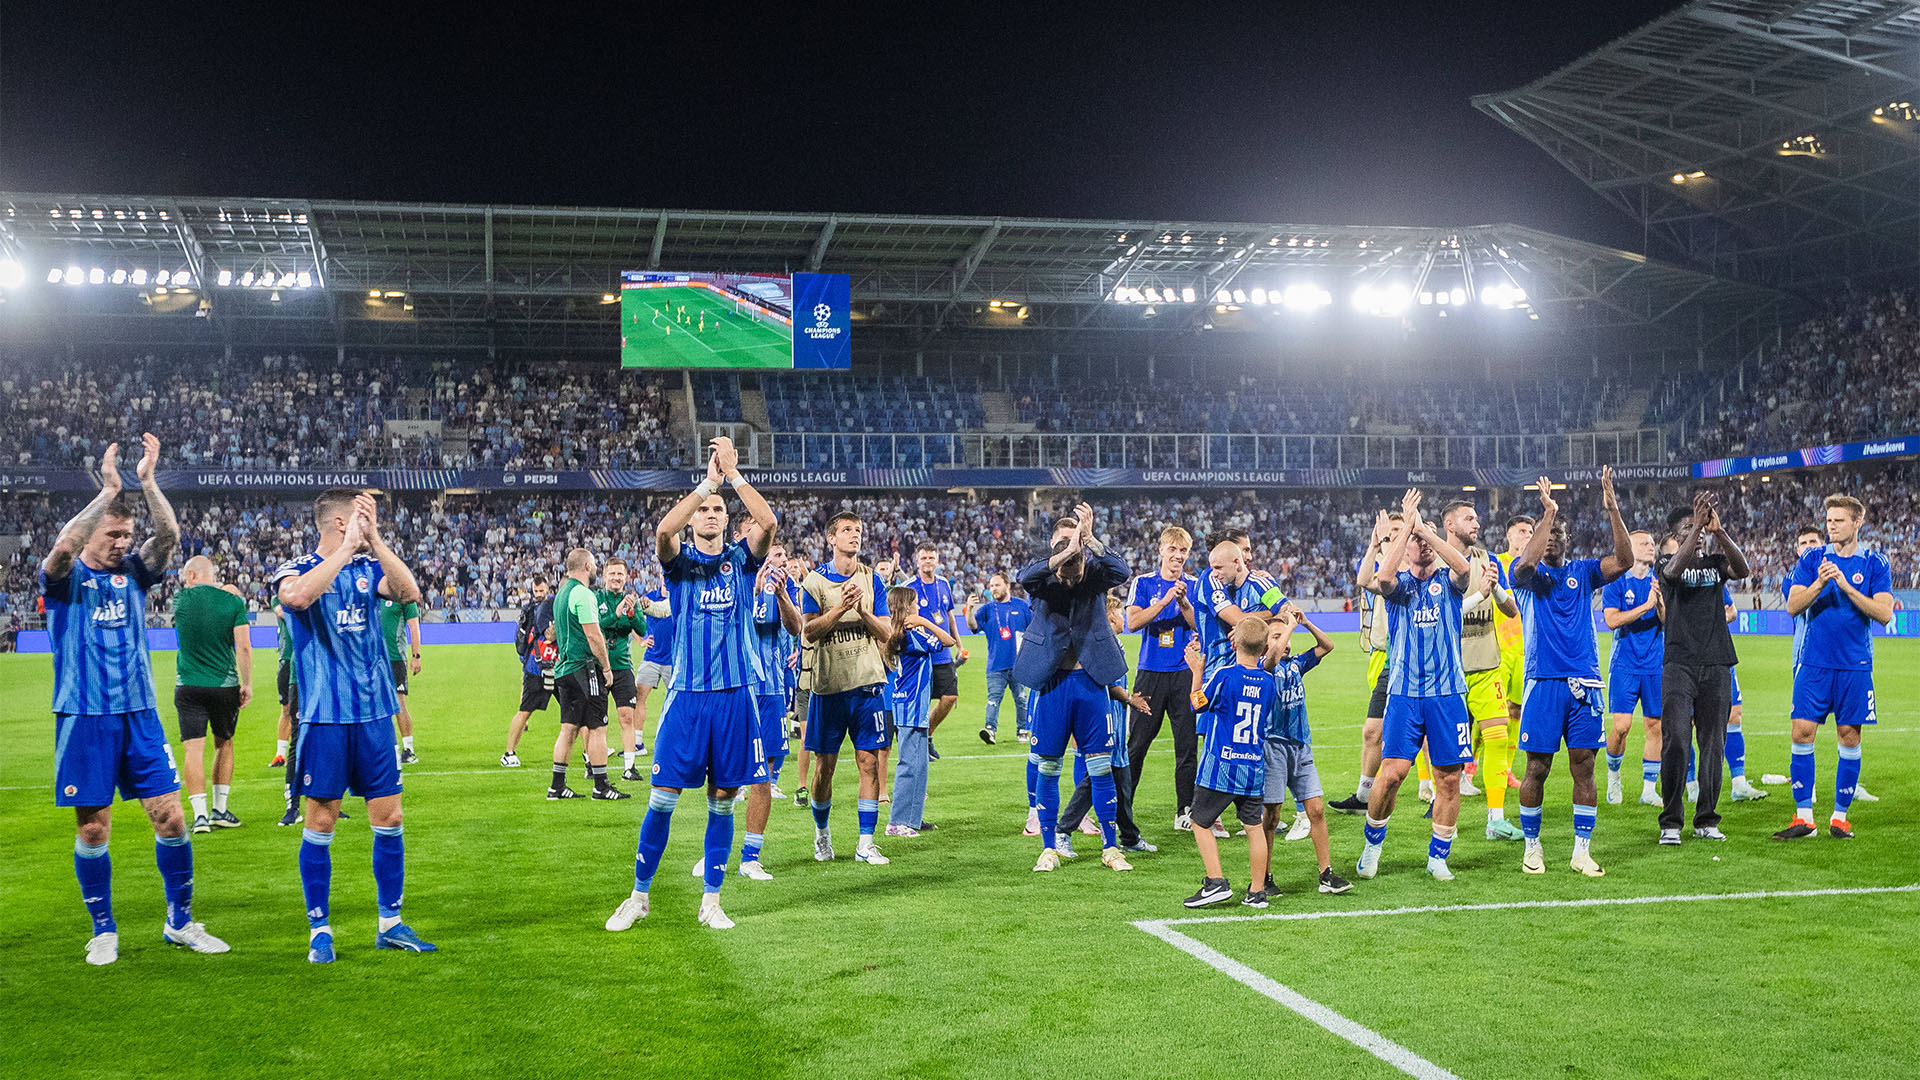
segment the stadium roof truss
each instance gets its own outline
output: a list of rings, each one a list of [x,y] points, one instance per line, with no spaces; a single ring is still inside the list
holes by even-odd
[[[622,270],[819,271],[850,274],[859,335],[884,328],[887,342],[927,343],[944,330],[1120,330],[1167,337],[1244,325],[1219,315],[1227,308],[1348,305],[1364,287],[1388,316],[1414,320],[1426,306],[1492,308],[1517,320],[1611,336],[1629,348],[1705,349],[1743,326],[1773,326],[1788,298],[1773,290],[1510,224],[1455,228],[1085,220],[377,203],[290,199],[144,197],[0,193],[0,242],[29,276],[21,301],[0,307],[0,322],[18,335],[123,343],[205,342],[461,348],[612,349],[618,319],[611,303]],[[164,269],[173,285],[118,308],[75,302],[103,290],[68,286],[157,281]]]
[[[1530,140],[1643,226],[1650,241],[1712,273],[1819,296],[1847,283],[1876,281],[1920,266],[1920,5],[1890,0],[1702,0],[1691,3],[1520,89],[1474,98],[1476,107]]]

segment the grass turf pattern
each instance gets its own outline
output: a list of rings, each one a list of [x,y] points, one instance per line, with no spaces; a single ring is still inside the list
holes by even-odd
[[[764,322],[736,311],[734,301],[706,287],[689,286],[622,290],[621,299],[622,367],[792,369],[792,329]],[[704,315],[706,330],[699,328]]]

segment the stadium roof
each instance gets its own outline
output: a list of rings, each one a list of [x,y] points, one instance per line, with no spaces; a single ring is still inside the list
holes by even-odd
[[[1644,227],[1650,240],[1692,265],[1720,274],[1818,296],[1849,282],[1872,283],[1920,267],[1920,5],[1892,0],[1702,0],[1691,3],[1523,88],[1474,98],[1475,106],[1532,141]]]
[[[849,273],[858,332],[868,347],[929,342],[948,330],[1130,331],[1159,337],[1248,326],[1254,311],[1226,315],[1219,307],[1341,306],[1391,310],[1409,322],[1433,317],[1452,300],[1456,319],[1499,317],[1602,338],[1623,349],[1710,349],[1742,328],[1771,327],[1782,315],[1783,295],[1773,290],[1510,224],[1451,228],[1134,220],[1125,221],[381,203],[314,200],[0,193],[0,256],[22,268],[0,319],[15,337],[163,345],[171,341],[409,347],[614,349],[617,320],[609,301],[624,269]]]

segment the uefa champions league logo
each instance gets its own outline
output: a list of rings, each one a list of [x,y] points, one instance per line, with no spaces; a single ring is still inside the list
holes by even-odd
[[[823,328],[828,326],[832,312],[830,306],[825,303],[818,303],[813,309],[816,326]]]

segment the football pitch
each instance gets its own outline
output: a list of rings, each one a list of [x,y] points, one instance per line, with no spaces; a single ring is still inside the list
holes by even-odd
[[[765,323],[735,311],[734,302],[708,288],[688,286],[623,290],[621,307],[622,363],[623,367],[684,367],[792,369],[792,333],[789,327]]]
[[[1857,840],[1769,841],[1791,814],[1785,784],[1766,801],[1725,806],[1728,843],[1656,847],[1655,809],[1634,803],[1639,724],[1629,739],[1628,804],[1601,807],[1592,849],[1608,875],[1590,880],[1566,869],[1572,829],[1564,758],[1546,793],[1546,876],[1520,874],[1520,845],[1483,840],[1484,798],[1466,800],[1449,884],[1423,873],[1427,831],[1410,784],[1389,828],[1380,876],[1343,897],[1317,894],[1309,843],[1278,844],[1273,907],[1183,909],[1202,872],[1191,836],[1174,833],[1170,739],[1148,756],[1138,810],[1146,838],[1161,847],[1121,875],[1100,867],[1095,837],[1078,837],[1081,856],[1050,875],[1030,873],[1039,843],[1019,835],[1025,812],[1021,748],[979,742],[984,648],[960,669],[961,703],[939,733],[927,817],[940,827],[915,840],[880,838],[891,866],[856,865],[852,760],[843,763],[833,812],[838,861],[814,863],[809,814],[778,802],[766,841],[767,883],[729,877],[722,899],[738,928],[717,933],[695,925],[703,805],[684,799],[647,919],[616,935],[601,925],[629,889],[645,785],[626,803],[543,801],[556,712],[537,713],[514,770],[497,766],[520,675],[506,645],[429,647],[412,701],[421,763],[406,770],[407,918],[438,954],[375,953],[369,829],[357,800],[334,845],[333,918],[340,960],[326,969],[307,965],[294,829],[279,828],[280,774],[265,767],[274,749],[273,654],[256,653],[256,700],[242,715],[233,805],[246,827],[195,837],[195,916],[234,947],[228,955],[196,956],[160,943],[163,906],[150,833],[136,804],[115,807],[115,899],[122,940],[119,963],[95,970],[81,959],[89,928],[72,871],[73,814],[51,806],[50,658],[0,655],[0,1077],[339,1076],[1167,1077],[1773,1077],[1914,1075],[1912,1033],[1920,1027],[1920,975],[1911,941],[1919,900],[1920,828],[1920,642],[1876,641],[1879,726],[1866,731],[1863,783],[1883,800],[1852,807]],[[1351,792],[1358,767],[1362,656],[1348,634],[1306,683],[1319,767],[1329,795]],[[1788,639],[1740,637],[1750,777],[1787,772]],[[1334,866],[1350,877],[1362,823],[1332,815]],[[1836,754],[1830,729],[1819,739],[1820,820],[1828,810]],[[1245,886],[1245,842],[1221,842],[1230,881]],[[153,655],[169,733],[173,654]]]

